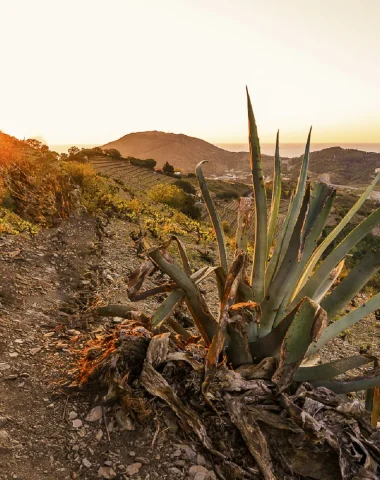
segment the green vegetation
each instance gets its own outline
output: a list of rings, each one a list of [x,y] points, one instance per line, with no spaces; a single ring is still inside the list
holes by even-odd
[[[271,210],[267,213],[267,194],[263,180],[260,147],[255,119],[249,96],[247,92],[249,128],[250,156],[254,193],[255,228],[251,271],[248,275],[249,224],[252,212],[252,200],[248,197],[240,200],[234,255],[228,254],[224,233],[228,226],[221,221],[214,204],[200,164],[196,168],[199,185],[213,225],[219,256],[219,268],[194,270],[183,244],[176,238],[181,266],[168,259],[168,243],[152,249],[148,253],[152,267],[157,266],[172,281],[173,289],[151,318],[153,329],[167,324],[186,340],[187,333],[173,322],[174,311],[183,300],[187,305],[206,350],[204,375],[201,391],[208,404],[222,401],[224,387],[228,392],[229,378],[224,366],[226,362],[236,371],[232,383],[240,379],[271,380],[265,402],[272,405],[271,420],[264,420],[263,426],[256,424],[257,413],[251,417],[242,411],[245,400],[238,404],[225,392],[225,399],[232,421],[240,430],[264,477],[270,479],[279,478],[274,474],[273,461],[277,458],[278,446],[270,453],[273,442],[265,440],[274,432],[261,433],[266,424],[273,427],[282,419],[295,419],[304,436],[311,431],[305,419],[310,414],[302,410],[302,402],[295,406],[289,399],[297,384],[308,382],[303,392],[321,386],[339,394],[368,389],[368,399],[373,400],[373,388],[380,386],[380,376],[375,362],[373,372],[344,381],[336,378],[351,370],[374,362],[374,357],[358,355],[317,366],[305,367],[303,361],[316,353],[328,342],[380,307],[380,296],[378,292],[364,304],[347,314],[344,308],[380,268],[380,250],[368,234],[380,221],[380,207],[368,214],[354,229],[347,230],[349,222],[361,208],[380,177],[377,177],[336,226],[322,235],[336,195],[335,190],[324,184],[307,181],[311,130],[308,137],[297,185],[280,232],[275,236],[282,188],[278,135],[277,140]],[[214,295],[220,299],[218,319],[211,313],[198,283],[213,272],[216,277],[217,288]],[[335,283],[343,268],[345,257],[356,248],[366,238],[366,254],[349,274],[334,288]],[[179,407],[167,390],[169,386],[153,388],[148,390],[163,398],[178,413]],[[140,268],[132,274],[131,279],[139,278],[139,289],[150,270]],[[130,298],[155,295],[157,290],[135,292],[130,285]],[[173,184],[170,204],[178,206],[180,195],[178,189]],[[163,343],[158,337],[154,337],[152,345]],[[315,390],[319,402],[323,406],[323,398]],[[163,198],[164,192],[157,190],[157,197]],[[261,398],[255,400],[260,412]],[[278,410],[283,410],[283,417],[277,415]],[[206,438],[204,429],[199,437]],[[377,414],[371,420],[376,425]],[[261,382],[258,392],[265,388]],[[263,462],[262,451],[266,452]],[[249,417],[252,423],[247,427]]]
[[[195,205],[195,201],[194,197],[186,193],[180,188],[174,184],[155,184],[148,192],[148,197],[155,202],[164,204],[180,211],[195,220],[199,220],[201,216],[200,210]]]
[[[173,166],[166,161],[162,168],[163,172],[166,174],[174,174],[175,171],[174,166]]]
[[[143,160],[133,157],[129,156],[127,159],[132,165],[141,167],[151,169],[153,170],[155,167],[157,162],[153,159],[149,159]]]
[[[184,180],[178,180],[174,182],[174,185],[183,190],[185,193],[194,195],[196,194],[196,190],[193,185],[189,182]]]

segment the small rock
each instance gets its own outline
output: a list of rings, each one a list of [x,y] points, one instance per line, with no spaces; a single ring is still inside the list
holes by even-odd
[[[133,422],[129,416],[127,416],[123,410],[118,410],[115,415],[115,418],[118,425],[120,429],[120,431],[131,431],[135,430],[135,426]]]
[[[192,476],[193,480],[207,480],[208,474],[203,473],[199,472],[198,473],[197,472],[193,478]]]
[[[69,420],[73,420],[77,418],[78,415],[77,412],[73,411],[72,410],[69,414]]]
[[[139,462],[146,465],[150,464],[150,460],[148,458],[144,457],[137,457],[135,458],[136,462]]]
[[[37,348],[32,348],[30,351],[31,355],[34,355],[38,353],[42,350],[42,347],[35,347]]]
[[[74,419],[76,420],[73,420],[72,424],[74,428],[78,428],[82,427],[82,423],[83,424],[82,420],[78,419]]]
[[[86,458],[83,458],[82,461],[83,466],[87,468],[90,468],[92,465],[90,461]]]
[[[0,417],[0,427],[6,426],[4,425],[6,424],[8,420],[7,417],[1,416]]]
[[[99,405],[92,408],[85,418],[86,421],[90,422],[94,422],[98,421],[102,418],[103,414],[103,407],[100,405]]]
[[[127,476],[132,476],[138,473],[141,467],[142,467],[142,463],[133,463],[127,467],[125,472]]]
[[[7,355],[9,355],[9,357],[13,358],[18,357],[18,353],[16,352],[11,352]]]
[[[96,434],[95,438],[96,438],[97,441],[100,441],[102,439],[103,435],[103,431],[101,430],[99,430]]]
[[[3,448],[10,448],[11,446],[11,440],[9,435],[7,431],[5,430],[0,430],[0,447]]]
[[[190,460],[192,460],[196,458],[196,453],[192,448],[187,445],[182,445],[181,448],[184,453],[184,457]]]
[[[196,474],[201,473],[199,474],[204,474],[205,476],[210,472],[206,468],[200,465],[192,465],[189,470],[190,477],[193,478],[194,478]]]
[[[169,470],[168,471],[174,475],[175,475],[175,478],[182,477],[183,475],[180,469],[179,469],[175,467],[171,467],[167,469]]]
[[[69,335],[74,336],[80,335],[81,333],[80,331],[73,329],[69,329],[67,332]]]
[[[197,456],[197,464],[202,466],[206,466],[206,460],[204,456],[199,454]]]
[[[103,466],[98,469],[98,475],[104,479],[108,479],[107,480],[111,479],[111,480],[115,478],[116,477],[116,473],[112,468],[107,466]]]

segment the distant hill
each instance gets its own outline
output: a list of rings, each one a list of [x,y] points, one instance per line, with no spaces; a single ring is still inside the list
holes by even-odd
[[[152,158],[156,160],[159,167],[163,165],[166,161],[178,168],[188,173],[193,172],[196,165],[203,160],[210,162],[204,166],[204,171],[208,174],[222,175],[227,170],[233,169],[237,171],[247,172],[249,165],[249,154],[246,152],[232,152],[219,148],[212,144],[200,139],[182,134],[167,133],[156,131],[132,133],[105,145],[101,148],[115,148],[121,152],[123,156],[132,156],[143,159]],[[271,161],[271,157],[264,155],[263,158],[265,164],[267,163],[268,169],[272,168]]]
[[[121,152],[123,156],[132,156],[143,159],[154,158],[160,167],[167,161],[185,172],[193,172],[196,164],[203,160],[210,161],[203,167],[206,174],[219,176],[225,174],[227,170],[233,169],[241,180],[249,174],[249,154],[245,152],[232,152],[222,149],[203,140],[182,134],[167,133],[156,131],[131,133],[117,140],[104,145],[103,148],[115,148]],[[333,147],[311,153],[309,173],[311,177],[316,178],[322,176],[321,179],[330,183],[344,185],[367,184],[373,176],[375,168],[380,168],[380,154],[364,152],[357,150]],[[297,157],[283,160],[284,173],[291,177],[296,177],[302,157]],[[273,171],[273,156],[263,155],[263,167],[265,176],[271,176]]]
[[[332,147],[311,153],[310,158],[309,171],[313,173],[315,176],[323,176],[327,174],[328,178],[322,177],[321,180],[334,184],[344,185],[367,184],[374,175],[375,169],[380,167],[380,154],[352,149],[346,149],[339,147]],[[288,160],[289,172],[299,169],[302,161],[302,156]]]

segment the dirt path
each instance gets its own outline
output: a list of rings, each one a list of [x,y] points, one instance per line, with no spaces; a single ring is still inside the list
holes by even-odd
[[[199,480],[216,478],[209,459],[189,438],[184,438],[171,412],[163,405],[146,421],[126,419],[116,406],[105,406],[103,415],[100,407],[101,399],[96,397],[96,392],[68,387],[75,377],[75,372],[70,372],[75,366],[76,353],[88,339],[103,331],[108,321],[97,319],[85,311],[104,297],[114,302],[126,300],[124,276],[140,262],[136,254],[129,236],[134,225],[114,221],[109,230],[110,236],[98,243],[95,220],[80,216],[64,223],[58,228],[43,231],[35,238],[1,237],[0,271],[0,479],[38,480],[43,479],[151,479],[160,478],[171,479],[186,478]],[[154,306],[147,301],[143,308],[148,311]],[[93,407],[92,418],[86,417]]]

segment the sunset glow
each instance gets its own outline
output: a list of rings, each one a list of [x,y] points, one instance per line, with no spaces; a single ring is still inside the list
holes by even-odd
[[[135,131],[158,130],[191,135],[213,142],[245,142],[246,136],[245,84],[249,87],[257,118],[262,142],[272,142],[279,127],[283,142],[303,142],[312,123],[314,142],[380,142],[380,91],[379,32],[380,2],[376,0],[267,1],[245,0],[147,0],[141,1],[121,0],[99,1],[0,0],[1,75],[0,80],[0,130],[18,137],[43,136],[49,144],[66,143],[104,143]]]

